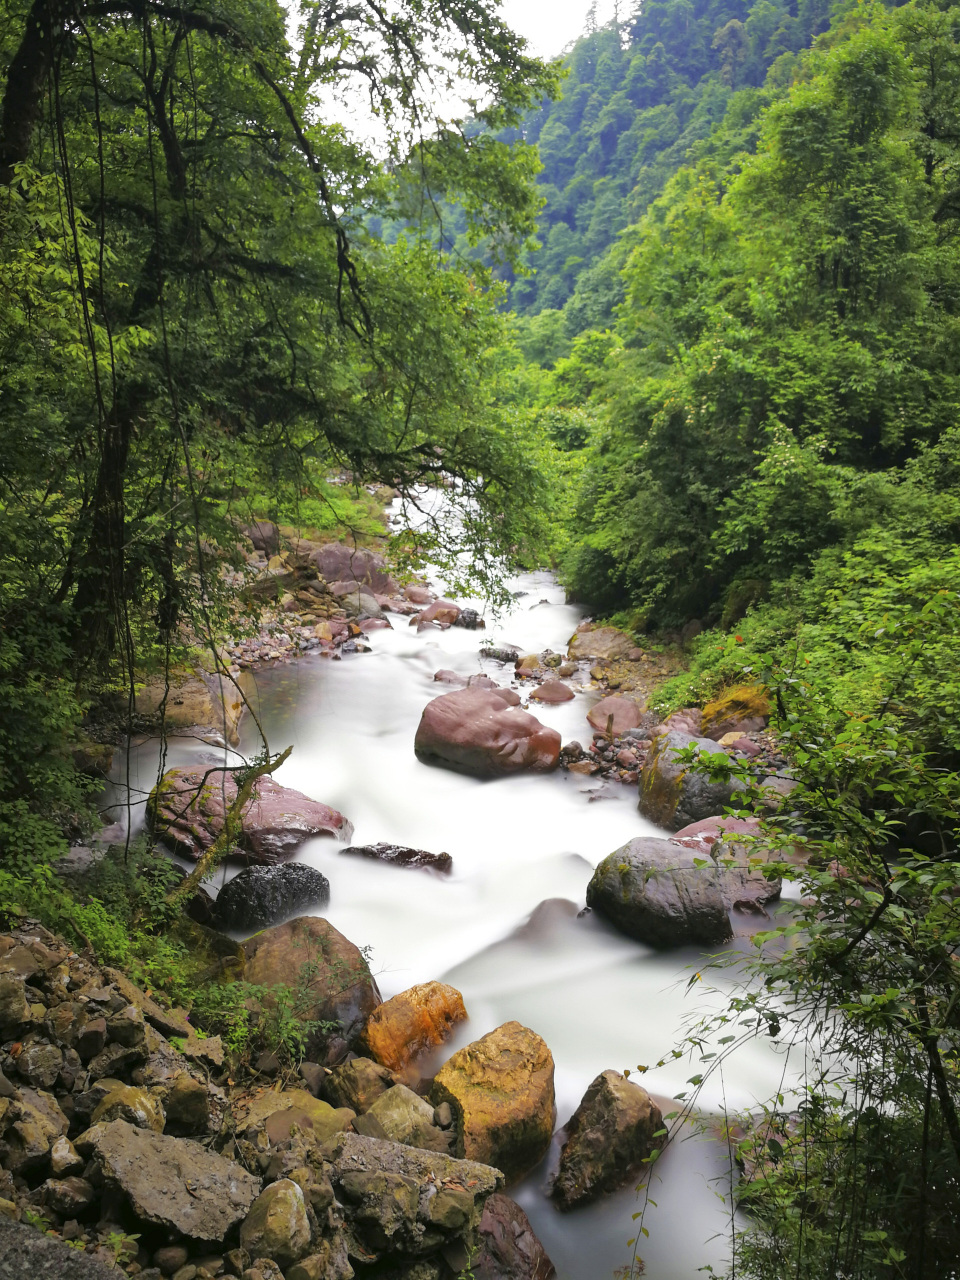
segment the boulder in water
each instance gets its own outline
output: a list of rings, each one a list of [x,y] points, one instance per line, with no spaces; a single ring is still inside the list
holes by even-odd
[[[418,758],[426,763],[439,764],[481,777],[499,776],[526,770],[549,770],[556,767],[561,745],[560,735],[517,707],[510,706],[504,694],[514,692],[469,688],[443,695],[430,702],[424,710],[415,738],[415,750]]]
[[[554,1266],[533,1230],[528,1218],[520,1206],[509,1197],[501,1193],[495,1193],[486,1200],[479,1228],[478,1250],[471,1262],[471,1270],[476,1280],[552,1280],[557,1275]]]
[[[295,863],[285,865],[247,868],[226,884],[217,897],[214,908],[215,921],[219,928],[241,931],[259,930],[328,901],[330,894],[329,882],[318,870],[304,864]]]
[[[587,904],[605,916],[625,934],[654,947],[665,948],[689,944],[714,945],[730,940],[731,931],[723,896],[720,871],[712,861],[683,846],[664,838],[638,837],[612,853],[598,865],[587,888]]]
[[[508,1180],[513,1182],[536,1165],[550,1146],[555,1115],[554,1094],[554,1063],[548,1046],[536,1033],[513,1020],[453,1054],[436,1075],[429,1095],[437,1106],[447,1101],[452,1108],[457,1136],[457,1153],[501,1169]]]
[[[257,781],[253,795],[243,811],[243,826],[231,855],[238,860],[263,865],[278,863],[292,856],[303,841],[323,834],[347,841],[354,829],[340,812],[295,790],[280,785],[269,775]],[[237,797],[237,784],[232,771],[177,768],[168,770],[150,796],[147,809],[154,829],[161,840],[177,852],[197,860],[222,834],[226,811]]]
[[[591,1084],[575,1112],[565,1127],[566,1136],[560,1154],[559,1166],[550,1194],[562,1210],[568,1210],[596,1199],[602,1194],[615,1191],[637,1176],[653,1151],[662,1147],[665,1139],[661,1112],[645,1090],[616,1071],[603,1071]]]
[[[458,1023],[466,1019],[467,1015],[462,996],[453,986],[436,981],[414,986],[382,1004],[370,1015],[361,1037],[361,1044],[375,1060],[398,1072],[421,1053],[444,1042]]]
[[[531,691],[529,696],[531,700],[535,700],[548,704],[557,704],[574,699],[574,691],[558,679],[552,679],[546,681],[537,688]]]
[[[450,600],[438,599],[427,605],[419,616],[420,622],[436,622],[440,624],[453,625],[457,623],[462,612],[460,606]]]
[[[447,875],[452,870],[453,862],[451,855],[445,852],[437,854],[387,842],[379,842],[368,846],[350,846],[341,850],[341,854],[357,856],[378,860],[398,867],[430,869]]]

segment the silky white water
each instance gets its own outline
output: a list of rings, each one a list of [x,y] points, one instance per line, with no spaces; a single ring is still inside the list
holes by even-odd
[[[339,809],[355,824],[354,845],[384,840],[453,855],[450,877],[343,856],[332,839],[312,840],[297,855],[328,876],[332,897],[322,913],[355,944],[372,946],[373,968],[384,999],[422,980],[443,979],[462,991],[470,1019],[431,1065],[507,1020],[516,1019],[543,1036],[555,1058],[558,1126],[571,1115],[588,1084],[601,1071],[654,1063],[677,1043],[688,1020],[722,997],[696,982],[688,995],[687,984],[703,958],[694,950],[657,953],[620,935],[595,914],[579,915],[592,869],[602,858],[636,835],[659,833],[637,813],[636,789],[561,772],[482,782],[416,761],[412,745],[423,706],[450,687],[433,683],[433,672],[445,667],[466,675],[483,670],[506,685],[513,670],[478,657],[481,644],[512,642],[525,652],[563,651],[581,616],[549,573],[519,576],[510,586],[522,594],[508,614],[488,631],[417,632],[403,616],[368,638],[373,652],[332,660],[309,656],[256,674],[256,708],[272,751],[294,746],[275,778]],[[673,1145],[656,1166],[641,1251],[649,1280],[693,1280],[704,1263],[720,1267],[729,1251],[730,1217],[722,1192],[729,1176],[725,1146],[697,1136]],[[542,1193],[550,1159],[512,1193],[523,1205],[563,1280],[607,1280],[630,1258],[637,1198],[632,1188],[571,1214],[560,1215]],[[706,1109],[744,1109],[768,1098],[780,1088],[784,1060],[760,1044],[745,1050],[701,1098]],[[530,708],[568,740],[590,741],[586,712],[599,694],[583,688],[571,703]],[[685,1059],[646,1074],[641,1082],[664,1106],[699,1066]],[[156,782],[157,743],[145,742],[131,751],[129,782],[143,794]],[[202,744],[172,739],[166,766],[217,756]],[[251,755],[261,748],[252,719],[246,718],[240,749]]]

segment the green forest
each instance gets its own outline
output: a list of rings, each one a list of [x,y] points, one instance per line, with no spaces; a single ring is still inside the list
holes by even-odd
[[[0,0],[0,922],[34,917],[249,1049],[242,991],[215,992],[192,971],[176,921],[184,898],[147,847],[127,850],[108,878],[81,892],[59,881],[56,860],[95,830],[102,777],[88,767],[92,748],[132,731],[138,689],[199,659],[223,672],[222,638],[237,623],[229,573],[240,565],[237,528],[258,520],[381,546],[399,575],[444,565],[464,588],[502,606],[517,568],[552,568],[570,597],[646,651],[676,658],[652,705],[661,717],[745,690],[761,693],[798,789],[778,813],[752,800],[776,871],[798,887],[792,912],[753,940],[740,992],[677,1047],[697,1068],[677,1115],[696,1111],[698,1093],[745,1042],[760,1036],[810,1046],[800,1099],[773,1098],[744,1149],[762,1176],[742,1179],[729,1280],[949,1280],[960,1272],[960,3],[776,0],[654,0],[586,33],[556,62],[537,60],[489,0],[399,0],[392,6],[303,0],[296,13],[274,0]],[[451,519],[390,536],[372,494],[379,485],[404,496],[445,485]],[[268,743],[235,777],[243,798],[286,758],[283,743]],[[332,105],[340,95],[377,119],[377,144],[358,142]],[[460,120],[438,104],[453,89],[464,99]],[[296,1056],[289,1028],[273,1040]]]

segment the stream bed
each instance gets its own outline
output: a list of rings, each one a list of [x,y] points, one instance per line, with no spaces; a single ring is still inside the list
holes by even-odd
[[[450,688],[432,681],[440,667],[466,676],[483,670],[506,686],[513,670],[478,656],[481,645],[507,641],[524,652],[563,651],[583,614],[546,571],[514,579],[515,605],[486,631],[416,632],[405,617],[391,616],[394,628],[368,636],[372,652],[332,660],[312,656],[256,672],[256,709],[272,751],[293,745],[292,755],[274,777],[342,811],[354,825],[353,844],[388,841],[453,855],[453,873],[447,877],[341,855],[334,841],[318,838],[302,846],[297,859],[319,868],[331,883],[331,901],[319,912],[356,945],[372,947],[372,966],[384,999],[430,978],[449,982],[462,992],[470,1016],[430,1066],[508,1020],[516,1019],[542,1036],[556,1059],[557,1125],[569,1118],[592,1079],[603,1069],[635,1069],[667,1055],[692,1019],[723,998],[724,977],[686,989],[704,957],[694,949],[658,953],[621,935],[593,913],[580,915],[594,865],[634,836],[662,834],[638,814],[635,788],[564,772],[481,781],[418,762],[413,739],[424,704]],[[654,1170],[641,1250],[647,1280],[693,1280],[706,1263],[721,1268],[730,1251],[729,1169],[726,1145],[694,1133],[670,1147]],[[633,1187],[563,1216],[543,1194],[554,1152],[511,1193],[523,1206],[563,1280],[608,1280],[631,1258],[638,1198]],[[784,1060],[763,1044],[747,1047],[701,1099],[708,1110],[746,1109],[780,1088]],[[585,713],[600,694],[586,687],[569,703],[531,708],[566,741],[591,739]],[[129,749],[129,795],[143,799],[157,779],[158,742],[148,739]],[[641,1077],[663,1109],[699,1067],[685,1058]],[[170,739],[165,766],[223,759],[212,748],[187,739]],[[241,751],[254,755],[261,745],[249,715],[243,723]],[[134,827],[142,823],[142,804],[129,810]]]

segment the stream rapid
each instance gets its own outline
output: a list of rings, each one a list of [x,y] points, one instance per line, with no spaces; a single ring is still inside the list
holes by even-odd
[[[385,999],[417,983],[439,978],[461,990],[470,1018],[424,1068],[425,1075],[458,1048],[513,1018],[542,1035],[556,1060],[557,1126],[566,1121],[598,1072],[655,1063],[678,1043],[687,1024],[724,999],[724,975],[687,985],[706,958],[694,949],[658,953],[621,935],[594,913],[581,914],[592,870],[600,860],[635,836],[664,834],[638,814],[635,788],[564,772],[482,781],[418,762],[412,746],[424,704],[450,688],[432,680],[442,667],[466,676],[483,671],[504,685],[511,684],[513,669],[479,657],[480,646],[504,641],[525,652],[564,651],[583,614],[547,571],[513,579],[514,606],[486,631],[416,632],[406,617],[390,616],[394,627],[366,637],[372,652],[332,660],[311,656],[256,672],[255,706],[272,751],[294,746],[276,779],[342,811],[354,825],[353,845],[387,841],[453,855],[453,873],[446,876],[340,855],[340,844],[318,838],[302,846],[296,858],[321,870],[331,884],[330,902],[318,911],[355,944],[372,948],[372,967]],[[646,1280],[693,1280],[706,1263],[721,1268],[730,1252],[729,1166],[726,1145],[692,1131],[666,1151],[653,1172],[641,1246]],[[632,1187],[563,1216],[543,1194],[557,1143],[542,1165],[512,1190],[564,1280],[608,1280],[630,1260],[637,1227],[631,1217],[644,1203]],[[747,1047],[701,1097],[701,1106],[716,1113],[752,1108],[780,1088],[784,1059],[760,1043]],[[156,781],[160,744],[147,739],[130,745],[128,775],[116,779],[113,794],[144,798]],[[584,687],[571,702],[531,710],[568,740],[590,741],[586,713],[600,693]],[[700,1065],[685,1058],[639,1078],[665,1111]],[[223,753],[195,741],[173,738],[168,743],[165,766],[223,760]],[[262,747],[249,715],[241,728],[241,752],[251,756]],[[142,824],[142,802],[128,809],[133,827]]]

